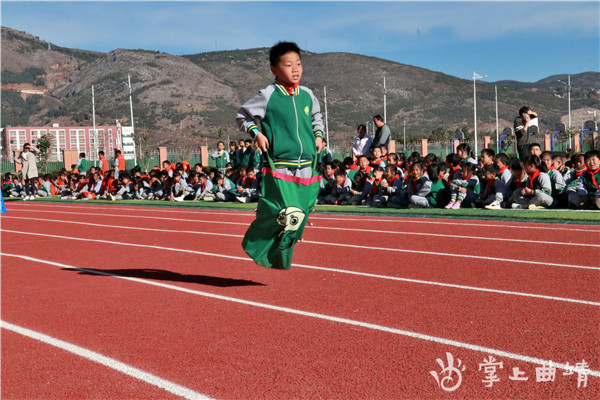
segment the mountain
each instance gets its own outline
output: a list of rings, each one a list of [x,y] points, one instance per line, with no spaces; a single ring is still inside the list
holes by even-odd
[[[130,75],[137,136],[152,146],[159,144],[175,147],[196,146],[207,137],[212,144],[219,138],[242,138],[234,123],[238,106],[272,81],[267,48],[212,52],[181,56],[145,50],[117,49],[104,53],[60,47],[14,29],[2,27],[2,92],[0,125],[92,125],[92,84],[95,88],[96,124],[113,124],[117,118],[125,125],[130,125],[129,90],[124,83]],[[456,129],[473,130],[473,82],[422,68],[351,53],[318,53],[304,52],[303,57],[304,72],[302,84],[313,89],[325,109],[323,88],[327,87],[327,113],[330,138],[334,145],[347,146],[355,134],[356,126],[383,112],[383,89],[375,84],[386,80],[388,125],[396,135],[402,134],[405,122],[408,139],[427,137],[446,140]],[[556,75],[531,83],[504,81],[492,83],[477,81],[477,114],[479,135],[492,134],[495,128],[495,84],[498,88],[498,106],[500,129],[510,126],[519,108],[527,104],[540,114],[540,131],[544,133],[560,121],[566,122],[567,106],[566,87],[557,80],[566,81],[567,75]],[[571,75],[571,103],[574,129],[580,128],[582,119],[590,119],[589,110],[600,108],[600,72]]]

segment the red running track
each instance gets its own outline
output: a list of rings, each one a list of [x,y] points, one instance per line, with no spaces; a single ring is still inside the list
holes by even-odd
[[[516,239],[501,246],[490,238],[498,237],[488,221],[468,221],[454,226],[419,219],[315,215],[295,255],[295,266],[289,271],[273,271],[256,266],[244,256],[239,242],[253,214],[84,205],[68,207],[39,204],[7,203],[9,214],[2,217],[2,320],[88,349],[207,396],[218,398],[576,398],[599,398],[599,298],[598,227],[504,222],[505,238]],[[176,396],[159,388],[63,350],[3,329],[2,398],[170,398]],[[585,387],[577,387],[577,373],[568,376],[558,367],[554,382],[536,382],[536,363],[530,358],[573,364],[586,360],[591,370]],[[440,389],[428,371],[441,371],[436,359],[445,359],[448,351],[466,365],[461,386],[454,393]],[[492,388],[484,385],[485,374],[477,368],[490,354],[504,363]],[[529,382],[509,380],[514,366],[528,374]],[[540,241],[568,240],[585,246],[534,243],[532,235]],[[454,235],[475,236],[483,239],[443,237],[450,227]],[[353,229],[372,230],[364,240]],[[103,272],[140,280],[134,281],[99,274]],[[374,277],[350,272],[378,274]]]

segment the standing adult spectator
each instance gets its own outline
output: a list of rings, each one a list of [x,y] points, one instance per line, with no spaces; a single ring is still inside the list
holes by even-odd
[[[40,154],[40,151],[29,143],[25,143],[22,151],[14,162],[22,165],[21,171],[23,179],[25,183],[25,196],[22,200],[34,200],[35,198],[36,189],[35,182],[38,177],[37,160],[36,156]]]
[[[391,132],[389,128],[385,123],[382,116],[378,114],[373,117],[373,121],[377,128],[375,132],[375,136],[372,143],[371,148],[372,149],[375,147],[379,147],[383,144],[389,151],[389,144],[391,137]]]
[[[529,106],[523,106],[519,111],[519,116],[515,118],[514,123],[514,131],[517,141],[517,151],[520,159],[523,160],[529,155],[529,149],[530,127],[534,125],[531,124],[533,118],[534,119],[538,117],[537,113],[533,112]]]
[[[373,140],[371,136],[367,132],[365,124],[360,124],[357,129],[358,136],[356,136],[353,142],[352,149],[353,159],[355,162],[360,155],[370,156],[370,151]]]

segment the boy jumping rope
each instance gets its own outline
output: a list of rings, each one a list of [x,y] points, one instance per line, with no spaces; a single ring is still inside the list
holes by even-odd
[[[262,195],[258,204],[256,220],[252,223],[245,235],[242,245],[247,254],[258,264],[266,267],[290,269],[293,247],[301,237],[310,209],[314,205],[319,189],[321,176],[315,173],[316,156],[322,149],[323,124],[318,101],[310,89],[299,85],[303,70],[300,55],[301,51],[295,43],[279,42],[270,49],[270,68],[276,80],[247,102],[238,110],[236,121],[241,131],[249,133],[266,157],[263,179]]]

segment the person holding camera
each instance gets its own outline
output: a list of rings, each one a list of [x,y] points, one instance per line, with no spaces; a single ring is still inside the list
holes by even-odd
[[[519,111],[519,116],[514,121],[514,132],[517,142],[517,151],[520,159],[523,160],[529,156],[529,145],[530,129],[534,124],[531,122],[539,116],[528,106],[523,106]]]
[[[35,183],[38,176],[37,161],[37,157],[40,153],[40,151],[29,143],[25,143],[22,151],[14,162],[22,165],[21,171],[23,179],[25,183],[25,196],[22,200],[35,200],[36,188]]]

